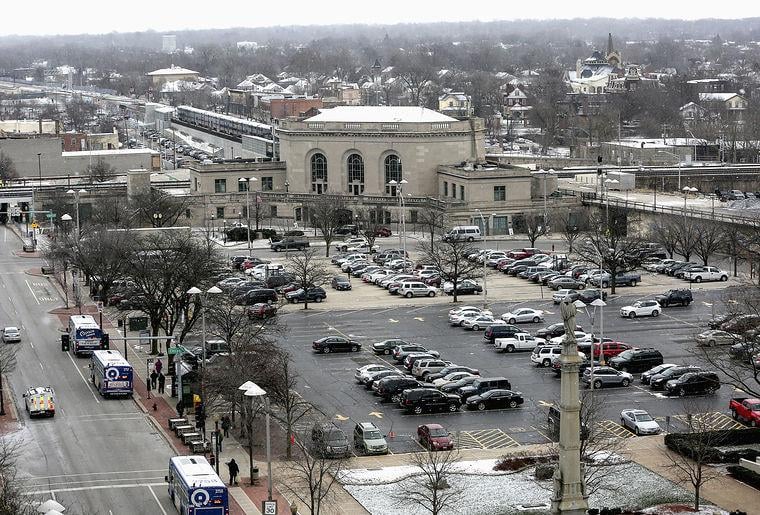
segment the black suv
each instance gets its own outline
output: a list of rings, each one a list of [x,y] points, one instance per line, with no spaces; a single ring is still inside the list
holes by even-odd
[[[252,305],[258,303],[277,303],[278,298],[274,289],[259,288],[250,290],[236,300],[236,303],[244,305]]]
[[[683,306],[688,306],[693,301],[692,292],[688,289],[672,289],[660,295],[655,296],[655,300],[663,307],[668,307],[675,304]]]
[[[602,290],[592,288],[588,288],[578,292],[577,296],[577,300],[579,300],[586,304],[589,304],[595,300],[600,299],[604,301],[607,299],[607,292]]]
[[[375,382],[372,387],[374,392],[385,400],[389,400],[397,403],[401,398],[401,393],[406,389],[429,388],[434,388],[432,384],[425,384],[413,378],[407,377],[388,377]]]
[[[677,366],[669,368],[659,374],[654,375],[650,379],[650,388],[654,390],[664,390],[668,381],[680,378],[684,374],[701,371],[701,367],[685,365],[687,366]]]
[[[508,338],[513,336],[518,333],[525,332],[524,330],[514,325],[493,325],[486,328],[483,339],[492,344],[493,344],[496,338]]]
[[[485,378],[479,378],[474,381],[470,385],[460,388],[458,393],[464,402],[467,398],[473,395],[478,395],[493,389],[499,389],[510,390],[512,389],[510,381],[503,377],[489,377]]]
[[[458,395],[444,393],[434,389],[417,388],[419,389],[412,389],[404,390],[399,401],[399,405],[409,412],[420,414],[427,411],[431,412],[440,411],[445,411],[454,412],[458,410],[462,402]]]
[[[538,330],[535,335],[538,338],[550,339],[556,337],[565,335],[565,329],[563,323],[556,323]],[[576,331],[583,331],[582,326],[576,324]]]
[[[270,246],[271,250],[275,251],[275,252],[291,250],[302,250],[310,246],[309,241],[303,238],[285,238],[279,241],[272,242]]]
[[[637,349],[630,349],[626,350],[609,360],[609,365],[613,368],[626,372],[642,372],[647,370],[664,362],[662,354],[659,350],[652,348],[639,348]]]
[[[666,384],[666,393],[669,395],[678,395],[682,397],[686,395],[713,394],[720,388],[720,380],[716,373],[705,371],[687,373],[674,380],[670,381]]]
[[[312,429],[311,436],[314,447],[318,455],[328,458],[340,458],[348,456],[350,453],[348,440],[344,432],[332,423],[318,423]]]

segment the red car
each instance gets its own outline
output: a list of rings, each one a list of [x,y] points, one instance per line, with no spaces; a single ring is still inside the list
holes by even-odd
[[[450,450],[454,449],[454,443],[448,431],[439,424],[431,423],[418,426],[417,433],[419,443],[424,447],[432,451],[441,450]]]
[[[432,276],[424,280],[425,284],[430,285],[428,286],[440,287],[441,285],[441,277],[436,275],[437,276]]]
[[[271,304],[261,303],[256,303],[246,308],[246,313],[249,318],[256,319],[266,319],[276,315],[277,311],[277,306]]]
[[[603,346],[603,350],[604,358],[607,359],[616,356],[626,350],[635,348],[627,344],[620,342],[604,342]],[[598,342],[594,344],[594,351],[593,349],[594,358],[598,358],[600,355],[600,345]]]
[[[375,236],[378,237],[389,237],[393,234],[392,233],[390,229],[386,227],[379,227],[375,229]]]

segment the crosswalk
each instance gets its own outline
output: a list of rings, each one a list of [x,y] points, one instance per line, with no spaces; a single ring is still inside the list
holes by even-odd
[[[684,424],[688,428],[695,430],[705,431],[716,430],[741,429],[746,427],[729,416],[723,413],[717,412],[706,412],[708,413],[686,414],[675,415],[673,418]]]
[[[484,430],[462,431],[456,432],[456,438],[457,444],[460,449],[495,449],[519,447],[520,445],[515,439],[500,429],[482,429]]]

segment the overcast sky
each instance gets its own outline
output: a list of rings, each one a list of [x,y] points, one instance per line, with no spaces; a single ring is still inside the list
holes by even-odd
[[[216,3],[206,1],[196,2],[185,0],[128,0],[124,2],[111,2],[100,0],[37,0],[33,1],[3,0],[0,35],[21,34],[37,35],[124,32],[151,30],[166,32],[190,29],[292,25],[363,23],[388,24],[408,22],[460,21],[529,18],[630,17],[645,18],[650,17],[691,19],[711,17],[718,18],[752,17],[760,16],[760,1],[741,0],[739,9],[712,8],[706,9],[700,4],[707,4],[707,0],[638,0],[630,2],[592,0],[571,1],[563,0],[541,0],[514,2],[503,0],[389,0],[362,2],[343,0],[287,0],[278,2],[249,0],[232,0]]]

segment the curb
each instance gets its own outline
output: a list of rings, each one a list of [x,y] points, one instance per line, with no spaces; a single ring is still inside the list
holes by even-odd
[[[146,414],[148,419],[161,436],[175,453],[175,455],[182,455],[182,454],[171,439],[164,429],[158,422],[150,413],[143,403],[141,398],[134,396],[133,395],[133,399],[136,405]]]

